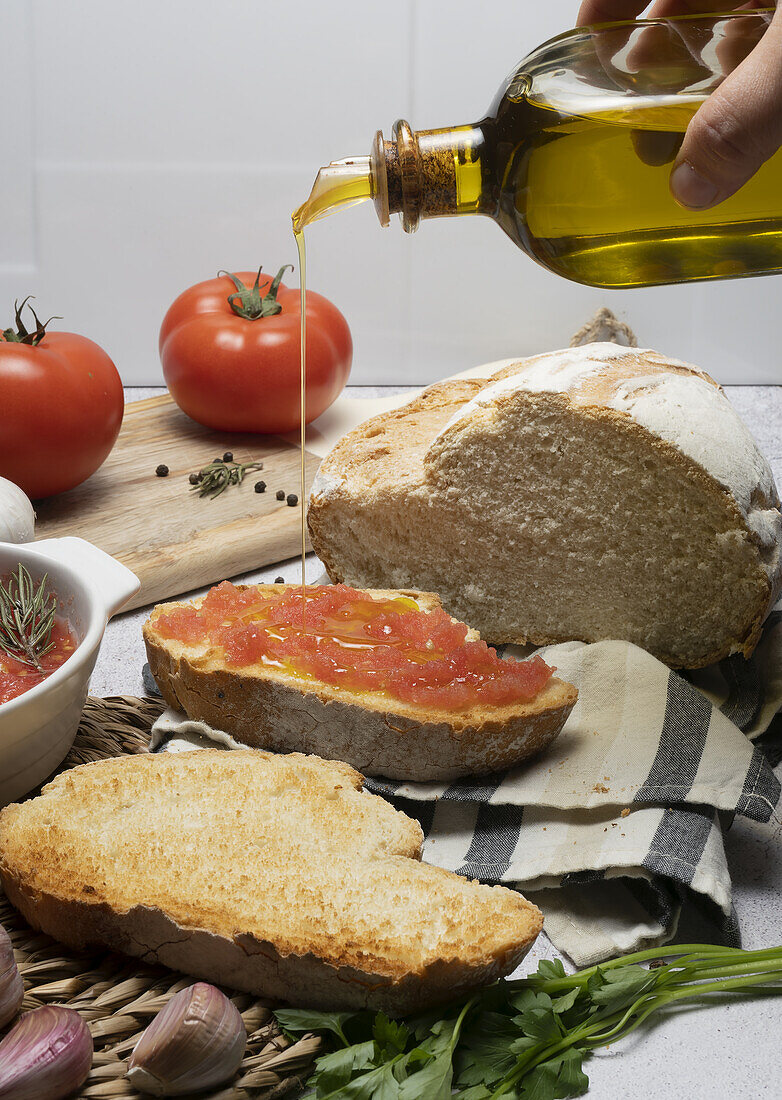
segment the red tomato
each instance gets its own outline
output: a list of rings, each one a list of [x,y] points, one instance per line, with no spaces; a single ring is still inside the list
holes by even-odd
[[[237,315],[228,300],[231,296],[240,309],[251,301],[226,274],[193,286],[180,295],[170,307],[162,323],[159,346],[165,380],[176,403],[188,415],[205,426],[219,430],[279,433],[294,430],[300,423],[300,293],[280,283],[275,297],[281,308],[276,314],[254,317]],[[326,298],[308,289],[306,296],[307,342],[306,421],[311,422],[333,403],[346,384],[352,360],[352,341],[347,322],[339,310]],[[261,275],[258,285],[259,292],[247,312],[252,313],[260,309],[260,301],[272,288],[273,278]],[[242,272],[235,276],[251,296],[257,273]]]
[[[80,484],[99,468],[110,452],[120,430],[124,406],[122,383],[112,360],[96,343],[82,336],[65,332],[46,332],[35,345],[8,339],[9,329],[0,340],[0,475],[16,484],[33,499],[51,496]]]

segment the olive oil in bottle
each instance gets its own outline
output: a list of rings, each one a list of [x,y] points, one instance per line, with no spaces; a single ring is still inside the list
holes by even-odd
[[[297,212],[301,225],[347,204],[371,197],[383,226],[398,212],[405,230],[412,233],[422,218],[479,213],[494,219],[517,246],[548,269],[580,283],[611,289],[775,273],[782,271],[782,152],[776,154],[733,196],[710,210],[695,211],[678,206],[669,189],[670,171],[690,119],[706,97],[748,53],[768,25],[768,13],[747,11],[718,16],[633,21],[571,31],[539,47],[517,67],[482,121],[470,125],[414,132],[404,120],[396,123],[391,141],[377,134],[371,156],[323,168],[308,202]],[[345,163],[352,165],[352,177],[343,175]]]

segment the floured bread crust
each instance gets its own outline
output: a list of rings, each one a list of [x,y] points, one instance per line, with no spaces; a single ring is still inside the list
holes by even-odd
[[[778,550],[782,535],[780,502],[770,466],[720,386],[706,373],[693,366],[648,349],[628,348],[609,343],[595,343],[529,358],[499,370],[485,386],[455,413],[444,430],[509,392],[519,389],[529,392],[565,393],[576,408],[601,407],[622,413],[693,460],[733,497],[748,527],[758,537],[759,545],[772,551],[766,565],[772,589],[778,592],[782,567]]]

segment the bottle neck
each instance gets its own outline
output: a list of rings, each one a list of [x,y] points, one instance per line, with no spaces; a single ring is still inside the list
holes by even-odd
[[[482,129],[477,126],[464,126],[414,132],[406,121],[400,119],[394,126],[391,141],[385,141],[381,132],[377,132],[371,156],[372,188],[375,206],[381,225],[388,226],[391,213],[399,213],[406,233],[415,231],[421,218],[426,218],[483,212],[483,172],[482,159],[485,154],[485,141]]]

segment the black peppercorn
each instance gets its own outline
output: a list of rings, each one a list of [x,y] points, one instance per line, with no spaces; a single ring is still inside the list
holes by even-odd
[[[195,485],[199,484],[202,479],[202,475],[199,473],[191,473],[189,476],[189,481],[191,485]]]
[[[288,506],[293,507],[298,504],[298,498],[296,494],[288,494],[286,500]]]
[[[284,577],[280,576],[278,576],[277,578],[276,576],[274,583],[277,584],[285,583]]]
[[[227,463],[232,462],[234,457],[232,451],[226,451],[222,457],[222,461]]]
[[[167,477],[169,473],[169,469],[167,465],[163,464],[159,464],[156,468],[155,472],[157,477]]]
[[[266,484],[263,480],[256,482],[254,488],[256,493],[264,493],[266,488]]]
[[[285,491],[281,489],[276,492],[276,499],[280,501],[285,500],[286,496]]]

